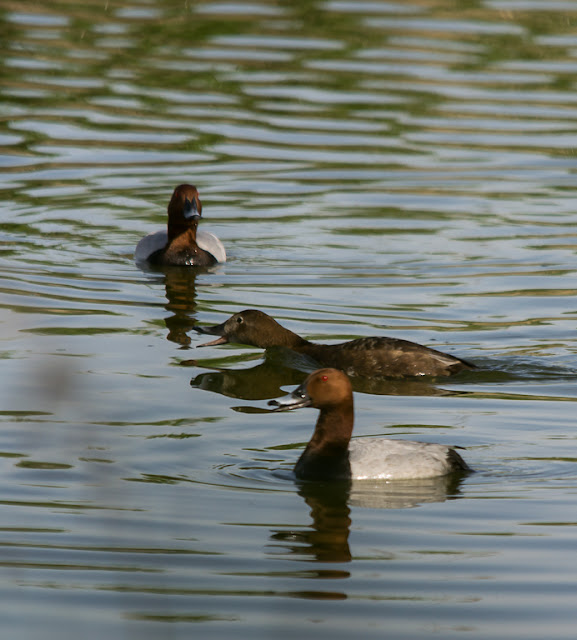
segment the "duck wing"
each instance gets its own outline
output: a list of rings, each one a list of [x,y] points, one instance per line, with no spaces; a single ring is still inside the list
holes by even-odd
[[[465,369],[474,369],[475,365],[445,353],[405,340],[387,337],[368,337],[334,345],[313,345],[308,351],[313,358],[325,366],[338,368],[350,375],[367,377],[440,376],[452,375]]]

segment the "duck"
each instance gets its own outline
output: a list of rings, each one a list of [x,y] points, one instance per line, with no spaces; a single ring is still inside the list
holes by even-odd
[[[181,184],[175,188],[168,206],[168,218],[167,229],[151,233],[140,240],[136,247],[134,257],[136,262],[147,262],[156,265],[193,266],[209,266],[219,263],[226,262],[226,252],[220,240],[212,233],[196,230],[201,216],[202,208],[197,188],[189,184]]]
[[[475,365],[464,360],[410,341],[388,337],[365,337],[342,343],[330,345],[313,343],[284,327],[266,313],[256,309],[247,309],[233,315],[223,323],[213,326],[194,326],[198,333],[221,336],[215,340],[199,345],[201,347],[218,345],[232,342],[263,348],[284,347],[303,355],[314,361],[316,367],[321,366],[341,369],[351,376],[368,377],[449,376],[464,370],[476,369]]]
[[[291,410],[309,406],[321,410],[313,434],[293,469],[296,479],[307,481],[398,480],[414,480],[444,476],[454,473],[464,474],[473,471],[453,447],[432,443],[389,439],[380,437],[370,437],[351,440],[354,421],[353,393],[350,381],[342,371],[332,368],[323,368],[312,373],[291,393],[282,398],[269,401],[267,405],[276,407],[273,411]]]

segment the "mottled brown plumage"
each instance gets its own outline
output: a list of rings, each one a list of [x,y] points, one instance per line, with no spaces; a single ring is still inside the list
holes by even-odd
[[[445,353],[405,340],[387,337],[367,337],[333,345],[315,344],[287,329],[263,312],[251,309],[237,313],[220,325],[208,327],[194,327],[198,332],[222,337],[200,346],[223,344],[230,342],[250,345],[262,348],[286,347],[311,358],[321,366],[339,369],[352,376],[375,377],[432,376],[449,376],[463,370],[474,369],[475,365]]]

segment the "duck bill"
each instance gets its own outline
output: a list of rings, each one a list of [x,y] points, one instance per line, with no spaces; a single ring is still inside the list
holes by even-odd
[[[186,198],[184,205],[184,211],[183,211],[185,219],[190,221],[199,220],[201,216],[200,211],[199,213],[195,200],[192,201]]]
[[[273,411],[281,411],[292,410],[309,406],[313,402],[301,385],[299,387],[289,394],[281,398],[269,401],[268,405],[274,407]]]
[[[197,333],[209,335],[215,335],[219,336],[218,338],[209,342],[197,345],[199,347],[212,346],[224,344],[227,344],[229,341],[225,333],[224,327],[225,323],[221,323],[220,325],[209,326],[205,327],[195,326],[194,329]]]
[[[198,345],[196,346],[199,347],[215,346],[218,345],[226,344],[229,342],[225,335],[214,340]]]

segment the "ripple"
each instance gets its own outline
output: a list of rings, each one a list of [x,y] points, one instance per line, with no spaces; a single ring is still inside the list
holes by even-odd
[[[245,635],[271,638],[281,628],[309,637],[312,621],[320,635],[415,638],[463,631],[492,638],[498,630],[530,640],[550,637],[552,616],[558,637],[574,637],[573,566],[566,559],[575,546],[574,500],[577,478],[574,444],[575,301],[574,156],[577,99],[572,85],[577,55],[572,3],[499,0],[462,4],[457,12],[440,3],[331,0],[321,3],[218,2],[165,4],[152,0],[119,7],[96,2],[17,8],[0,15],[3,80],[0,92],[3,223],[0,231],[1,393],[0,470],[3,489],[3,628],[10,637],[40,637],[49,623],[54,634],[85,635],[92,628],[114,636],[166,637],[168,625],[194,623],[198,635],[232,635],[222,625],[241,624]],[[392,335],[439,348],[475,361],[480,369],[444,380],[355,381],[356,436],[381,435],[460,444],[476,472],[463,479],[439,478],[425,486],[366,483],[348,489],[296,482],[291,469],[311,432],[315,411],[273,421],[263,402],[298,384],[309,369],[301,362],[281,362],[240,344],[197,351],[196,323],[215,323],[248,306],[263,309],[302,336],[329,343],[370,335]],[[139,268],[131,257],[138,238],[164,225],[170,191],[181,182],[197,183],[203,203],[202,226],[223,238],[230,260],[204,273]]]

